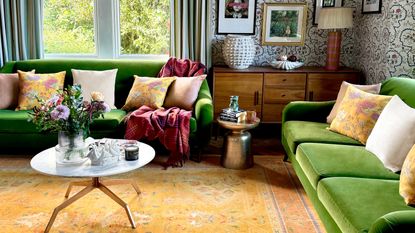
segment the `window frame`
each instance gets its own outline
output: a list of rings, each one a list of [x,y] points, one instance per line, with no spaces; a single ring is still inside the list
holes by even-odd
[[[44,48],[42,52],[45,59],[67,58],[70,59],[82,58],[99,59],[134,59],[157,60],[167,60],[170,56],[166,54],[121,54],[121,45],[120,4],[119,0],[94,0],[94,5],[93,14],[94,26],[95,54],[65,53],[45,53]],[[43,16],[42,18],[42,34],[43,32]],[[107,17],[109,13],[111,17]]]

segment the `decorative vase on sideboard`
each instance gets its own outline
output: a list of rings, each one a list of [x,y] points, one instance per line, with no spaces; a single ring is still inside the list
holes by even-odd
[[[255,54],[255,47],[253,38],[250,36],[231,35],[227,35],[224,41],[223,51],[223,55],[226,66],[227,64],[230,68],[237,69],[245,69],[249,67],[253,62]]]

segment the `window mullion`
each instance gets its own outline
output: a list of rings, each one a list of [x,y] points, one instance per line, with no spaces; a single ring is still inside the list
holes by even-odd
[[[117,25],[116,18],[118,13],[115,8],[117,8],[114,0],[95,0],[95,4],[96,8],[95,10],[96,40],[97,52],[99,58],[107,58],[109,59],[117,57],[117,53],[116,49],[117,45],[117,34],[116,36],[118,26]]]

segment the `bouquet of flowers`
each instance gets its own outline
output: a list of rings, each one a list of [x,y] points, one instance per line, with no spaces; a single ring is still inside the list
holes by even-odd
[[[36,107],[30,114],[30,121],[34,123],[41,131],[54,132],[62,131],[72,135],[78,134],[79,132],[83,132],[84,136],[89,135],[89,127],[93,120],[99,117],[103,117],[103,113],[111,111],[109,105],[104,102],[104,98],[102,94],[98,92],[93,92],[91,95],[91,102],[85,101],[83,100],[81,86],[79,85],[75,85],[73,86],[69,86],[63,90],[59,91],[55,96],[46,101],[39,99],[40,107]]]

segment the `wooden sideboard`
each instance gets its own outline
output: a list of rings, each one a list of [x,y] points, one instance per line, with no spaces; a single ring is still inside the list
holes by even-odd
[[[328,71],[321,67],[304,67],[293,70],[278,70],[271,67],[252,67],[242,70],[238,70],[225,67],[213,67],[213,94],[215,119],[223,109],[228,107],[231,94],[239,96],[239,107],[246,110],[255,110],[263,122],[268,123],[281,123],[282,111],[286,104],[292,101],[305,100],[316,101],[335,100],[342,81],[346,81],[352,83],[360,83],[360,72],[353,69],[344,67],[337,71]]]

